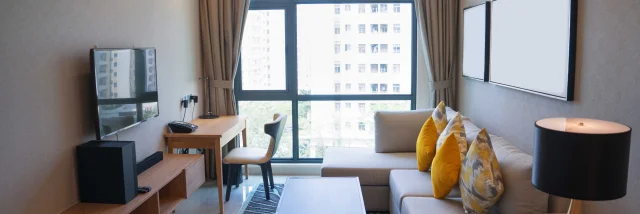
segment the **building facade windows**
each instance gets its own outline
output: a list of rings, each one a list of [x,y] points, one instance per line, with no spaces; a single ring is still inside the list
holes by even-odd
[[[366,45],[364,44],[360,44],[359,43],[358,48],[359,53],[365,53],[366,51]]]
[[[400,13],[401,8],[400,10],[400,4],[393,4],[393,9],[394,13]]]
[[[395,24],[394,23],[393,28],[394,33],[399,34],[401,32],[400,25],[401,24]]]
[[[397,54],[400,53],[400,45],[398,44],[394,44],[393,47],[393,52]]]
[[[383,93],[387,93],[387,84],[380,84],[380,92]]]
[[[375,53],[374,54],[379,52],[379,45],[377,44],[371,44],[371,53]]]
[[[400,91],[400,84],[393,84],[393,92],[395,93],[399,93]]]
[[[374,34],[378,33],[379,29],[379,25],[377,24],[371,24],[370,26],[371,30],[370,30],[372,34]]]
[[[366,65],[364,64],[359,64],[358,67],[358,71],[359,73],[363,73],[366,72]]]
[[[339,62],[335,62],[334,65],[334,72],[337,73],[341,73],[341,64]]]
[[[364,24],[359,24],[358,27],[358,33],[363,34],[367,33],[366,32],[366,25]]]
[[[365,13],[366,9],[365,5],[363,4],[359,4],[358,7],[358,12],[361,13]]]

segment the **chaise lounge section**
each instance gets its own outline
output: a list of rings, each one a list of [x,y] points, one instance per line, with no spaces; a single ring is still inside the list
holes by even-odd
[[[395,112],[377,112],[375,116],[375,129],[376,135],[375,148],[330,148],[326,151],[321,171],[322,177],[358,177],[360,180],[366,211],[388,212],[395,214],[426,213],[464,213],[459,189],[455,187],[445,200],[433,199],[433,189],[431,183],[430,173],[417,171],[417,166],[415,148],[416,139],[424,122],[431,116],[433,109]],[[565,212],[569,201],[557,197],[553,197],[534,188],[531,183],[532,163],[532,156],[521,151],[501,137],[491,135],[492,143],[501,168],[505,185],[505,190],[500,200],[493,209],[495,213],[534,213]],[[467,140],[470,144],[481,130],[469,118],[464,118],[463,122],[465,126]],[[449,120],[457,113],[452,108],[447,108],[447,115]]]

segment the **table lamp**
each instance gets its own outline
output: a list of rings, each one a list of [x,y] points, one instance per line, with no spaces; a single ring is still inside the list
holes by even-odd
[[[618,199],[626,195],[630,147],[631,128],[621,124],[600,120],[580,118],[547,118],[535,122],[534,156],[532,179],[533,186],[542,191],[552,195],[572,199],[568,213],[580,213],[582,200],[598,201]]]

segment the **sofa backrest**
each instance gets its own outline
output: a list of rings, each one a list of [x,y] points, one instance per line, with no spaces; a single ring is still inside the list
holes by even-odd
[[[431,116],[433,109],[421,109],[423,110],[400,111],[379,111],[374,114],[375,134],[375,152],[379,153],[400,152],[416,152],[416,141],[420,131],[427,119]],[[446,111],[448,120],[454,117],[457,112],[447,106]]]

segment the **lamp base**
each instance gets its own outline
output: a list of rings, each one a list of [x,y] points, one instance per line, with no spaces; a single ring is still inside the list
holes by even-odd
[[[570,205],[569,209],[567,213],[570,214],[580,214],[581,212],[582,205],[582,201],[580,200],[575,199],[571,199]]]
[[[198,117],[201,119],[215,119],[220,117],[217,115],[212,114],[212,112],[209,112],[206,114]]]

